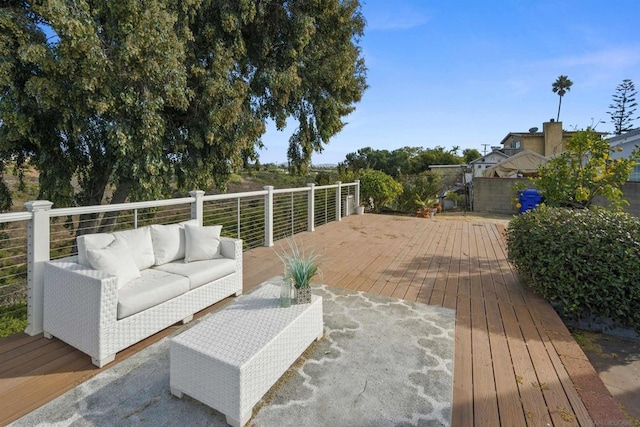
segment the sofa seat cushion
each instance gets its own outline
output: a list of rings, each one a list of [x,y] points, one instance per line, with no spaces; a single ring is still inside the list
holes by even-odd
[[[127,317],[186,293],[189,289],[189,279],[183,276],[168,273],[168,272],[151,269],[141,270],[141,277],[135,279],[119,290],[118,295],[117,316],[118,320]]]
[[[190,280],[190,289],[194,289],[235,272],[236,264],[235,260],[227,258],[216,259],[197,261],[186,263],[182,261],[177,261],[153,267],[154,270],[158,270],[186,277]]]

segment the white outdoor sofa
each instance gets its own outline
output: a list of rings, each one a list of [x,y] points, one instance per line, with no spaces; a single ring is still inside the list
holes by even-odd
[[[77,237],[78,256],[45,263],[44,292],[44,335],[48,338],[56,337],[91,356],[93,364],[100,367],[114,360],[116,353],[180,321],[189,322],[195,313],[229,296],[242,294],[242,240],[220,237],[221,226],[201,227],[195,222],[189,221],[181,224],[157,225],[112,233],[91,234]]]

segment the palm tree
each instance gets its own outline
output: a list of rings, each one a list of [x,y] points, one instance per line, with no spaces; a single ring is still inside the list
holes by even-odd
[[[557,116],[556,121],[559,121],[559,117],[560,113],[562,97],[568,92],[573,84],[573,82],[567,78],[568,76],[560,75],[557,79],[552,85],[552,92],[559,94],[559,104]]]

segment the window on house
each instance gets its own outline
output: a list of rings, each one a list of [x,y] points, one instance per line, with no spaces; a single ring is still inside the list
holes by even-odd
[[[633,170],[629,178],[629,181],[640,181],[640,165],[636,165]]]
[[[512,144],[512,148],[516,149],[520,149],[521,147],[521,141],[519,140],[514,140]]]

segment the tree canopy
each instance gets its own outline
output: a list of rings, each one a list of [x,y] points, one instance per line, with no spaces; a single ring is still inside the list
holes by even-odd
[[[556,121],[559,121],[560,112],[561,108],[562,97],[570,90],[573,83],[566,75],[560,75],[552,85],[552,92],[559,94],[559,104],[558,108]]]
[[[288,154],[293,170],[304,171],[312,158],[345,124],[343,118],[351,112],[366,88],[366,70],[359,43],[365,24],[359,0],[262,0],[150,0],[143,3],[136,0],[67,2],[62,0],[6,1],[0,17],[0,159],[34,166],[40,174],[40,196],[62,206],[95,204],[164,196],[173,191],[224,186],[230,173],[248,160],[256,160],[267,120],[274,120],[279,130],[284,128],[287,118],[293,117],[299,125],[290,140]]]
[[[446,150],[444,147],[436,146],[437,147],[424,149],[419,147],[404,147],[392,151],[384,150],[375,150],[370,147],[361,148],[355,152],[347,154],[345,160],[338,167],[353,171],[369,168],[385,172],[388,175],[395,177],[402,175],[414,175],[428,170],[431,165],[449,165],[462,164],[465,159],[476,156],[474,151],[478,154],[477,150],[473,150],[465,149],[462,157],[457,155],[458,147],[454,147],[450,150]]]
[[[635,98],[637,93],[633,81],[629,79],[624,79],[621,84],[616,87],[616,92],[613,96],[613,103],[609,105],[609,114],[614,125],[614,134],[619,135],[633,129],[633,121],[639,117],[634,117],[637,105]]]

